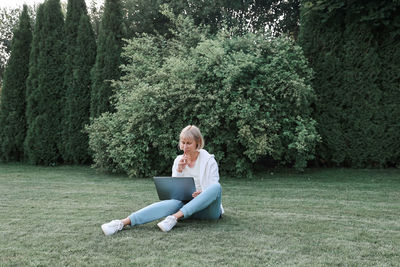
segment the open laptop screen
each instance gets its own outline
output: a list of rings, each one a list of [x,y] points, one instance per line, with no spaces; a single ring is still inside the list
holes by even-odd
[[[153,177],[154,181],[159,198],[161,200],[175,199],[183,201],[189,201],[193,199],[192,195],[196,190],[194,181],[193,177]]]

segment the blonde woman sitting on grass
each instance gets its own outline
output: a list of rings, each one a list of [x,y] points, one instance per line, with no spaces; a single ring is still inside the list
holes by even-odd
[[[182,130],[180,134],[179,147],[183,151],[183,155],[179,155],[175,160],[172,169],[172,176],[177,177],[189,176],[194,178],[196,190],[193,194],[193,199],[186,203],[182,201],[174,199],[166,200],[155,203],[134,212],[126,218],[121,220],[114,220],[101,226],[105,235],[111,235],[123,229],[125,225],[133,226],[143,224],[166,217],[163,221],[159,222],[157,225],[162,231],[167,232],[171,230],[177,223],[181,219],[185,218],[206,219],[219,219],[224,212],[221,202],[222,194],[222,189],[219,183],[219,177],[218,166],[214,156],[203,149],[204,145],[204,140],[200,131],[196,126],[189,125]]]

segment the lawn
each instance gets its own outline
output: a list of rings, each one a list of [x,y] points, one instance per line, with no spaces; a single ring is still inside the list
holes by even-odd
[[[39,167],[16,164],[0,164],[0,266],[34,266],[85,265],[102,266],[127,265],[154,266],[215,266],[219,265],[240,266],[329,266],[333,265],[370,266],[400,266],[400,170],[385,170],[313,169],[301,174],[288,171],[266,172],[251,180],[236,179],[222,176],[223,200],[226,215],[218,221],[204,221],[188,220],[181,222],[169,233],[160,232],[155,222],[124,230],[112,236],[105,237],[100,228],[101,224],[117,218],[124,218],[133,211],[157,200],[152,179],[133,179],[122,176],[101,174],[88,167]]]

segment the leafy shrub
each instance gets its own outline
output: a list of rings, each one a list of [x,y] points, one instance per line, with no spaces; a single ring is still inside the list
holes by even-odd
[[[178,139],[181,128],[189,124],[194,124],[200,127],[205,138],[207,151],[215,154],[221,170],[242,176],[250,176],[255,167],[253,163],[266,158],[272,158],[283,164],[293,164],[298,170],[306,167],[307,161],[313,158],[315,145],[319,138],[316,132],[314,120],[310,117],[311,111],[310,105],[314,98],[314,92],[310,85],[312,71],[308,68],[300,48],[284,37],[272,39],[265,35],[248,34],[234,37],[223,31],[214,36],[207,36],[206,32],[192,23],[189,19],[179,17],[174,20],[176,27],[173,38],[168,40],[160,36],[145,36],[127,41],[123,54],[129,63],[121,67],[125,75],[113,85],[117,88],[115,100],[116,113],[106,113],[94,120],[87,128],[90,140],[90,146],[94,153],[95,166],[112,171],[123,171],[132,176],[146,176],[170,172],[173,160],[178,152]]]

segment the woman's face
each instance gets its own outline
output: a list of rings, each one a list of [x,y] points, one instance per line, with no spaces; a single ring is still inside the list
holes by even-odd
[[[192,139],[181,139],[180,142],[180,149],[184,151],[185,154],[191,153],[196,151],[197,146],[196,142]]]

